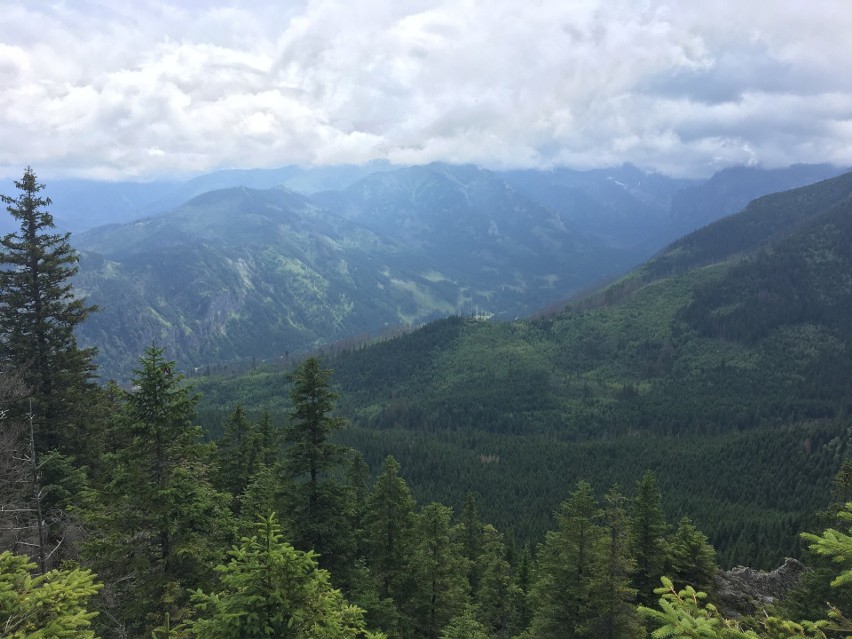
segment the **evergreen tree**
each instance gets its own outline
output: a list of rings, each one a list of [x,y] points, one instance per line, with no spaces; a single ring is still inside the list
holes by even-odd
[[[101,588],[90,571],[76,568],[55,570],[36,576],[31,575],[36,564],[30,563],[27,557],[5,552],[0,553],[0,636],[12,639],[50,639],[64,637],[74,637],[80,639],[95,639],[95,635],[90,628],[92,620],[97,613],[88,609],[88,602]]]
[[[121,621],[132,636],[145,633],[161,622],[162,615],[167,612],[177,621],[184,615],[190,589],[203,585],[210,579],[213,560],[230,540],[233,525],[227,505],[227,495],[214,491],[210,484],[208,467],[209,449],[201,441],[201,429],[193,424],[196,397],[173,369],[175,363],[164,360],[162,348],[149,347],[134,380],[134,391],[126,394],[123,420],[132,441],[108,459],[112,480],[100,490],[90,494],[87,518],[93,531],[85,552],[104,579],[113,617]]]
[[[676,586],[692,585],[696,590],[705,592],[712,596],[713,592],[714,575],[718,569],[714,548],[708,541],[706,536],[696,528],[688,517],[683,517],[679,523],[678,527],[669,544],[670,552],[670,567],[668,572]]]
[[[241,529],[253,529],[254,523],[260,517],[265,517],[276,511],[281,499],[281,491],[276,472],[264,464],[260,464],[258,468],[251,478],[244,492],[239,497],[239,510]]]
[[[472,493],[468,493],[459,518],[460,522],[464,527],[464,555],[470,561],[471,569],[469,577],[471,592],[476,592],[479,575],[476,561],[482,549],[482,523],[479,516],[476,499]]]
[[[824,613],[826,601],[834,606],[852,616],[852,584],[832,588],[831,583],[836,575],[836,564],[833,558],[809,548],[805,548],[805,562],[809,569],[802,576],[798,586],[785,597],[782,605],[785,612],[793,619],[817,619]],[[820,514],[823,530],[841,530],[849,524],[844,520],[847,504],[852,501],[852,462],[845,458],[832,483],[831,500],[825,511]]]
[[[382,597],[399,595],[400,585],[404,580],[411,551],[414,501],[405,480],[399,476],[399,463],[390,455],[385,460],[372,492],[368,500],[365,524],[365,532],[367,547],[367,558],[373,572],[380,579]]]
[[[489,639],[490,636],[484,626],[477,619],[472,606],[465,609],[464,613],[454,618],[440,633],[440,639]]]
[[[492,525],[486,524],[483,528],[480,536],[482,540],[480,551],[476,559],[478,580],[478,587],[474,595],[474,600],[477,606],[477,617],[491,637],[503,639],[513,635],[513,631],[521,629],[517,626],[517,616],[514,606],[518,599],[518,587],[514,584],[511,567],[506,558],[506,548],[501,535]]]
[[[659,584],[667,563],[667,548],[665,539],[666,523],[661,504],[661,496],[654,474],[648,470],[637,483],[637,489],[630,512],[630,543],[631,553],[637,563],[633,583],[637,591],[637,600],[645,606],[654,603],[654,590]]]
[[[39,183],[34,172],[28,167],[20,181],[15,181],[18,197],[0,196],[8,211],[20,224],[20,230],[0,237],[0,340],[2,363],[21,371],[32,393],[36,447],[40,452],[60,447],[65,453],[80,453],[86,441],[82,436],[88,392],[92,390],[94,349],[79,349],[73,330],[95,309],[73,294],[71,279],[76,274],[78,257],[68,242],[70,234],[49,233],[54,226],[52,217],[46,208],[52,202],[39,194],[45,187]],[[30,409],[19,404],[18,417]]]
[[[247,417],[242,406],[239,402],[224,426],[224,434],[217,444],[218,460],[218,487],[232,495],[232,507],[235,514],[239,514],[240,503],[238,498],[246,489],[256,469],[256,461],[258,454],[259,443],[257,433],[253,425]]]
[[[281,460],[282,444],[281,433],[279,429],[273,422],[268,410],[264,410],[259,417],[256,428],[256,435],[257,459],[259,464],[262,464],[271,469],[277,467]]]
[[[255,536],[245,538],[231,551],[228,563],[217,567],[221,586],[213,594],[197,593],[192,599],[201,616],[187,624],[189,636],[201,639],[248,639],[274,637],[280,639],[311,639],[319,637],[330,639],[378,639],[382,636],[365,631],[362,610],[347,603],[339,591],[332,588],[327,572],[318,568],[314,553],[297,550],[283,540],[280,529],[273,514],[257,523]]]
[[[419,639],[437,639],[442,629],[446,627],[452,619],[461,614],[470,602],[469,585],[466,577],[470,562],[463,556],[463,545],[458,539],[460,531],[451,527],[452,509],[437,503],[433,503],[426,506],[415,518],[413,550],[409,569],[414,581],[414,591],[410,600],[404,604],[412,625],[412,637]]]
[[[322,369],[318,359],[312,357],[305,360],[290,377],[292,384],[290,394],[292,405],[289,425],[283,436],[287,445],[284,462],[284,476],[288,483],[288,512],[295,545],[306,550],[314,550],[320,554],[320,565],[334,573],[343,560],[343,548],[349,540],[345,539],[346,524],[344,504],[344,488],[338,477],[347,449],[331,442],[330,437],[333,432],[343,427],[345,420],[332,415],[337,397],[331,386],[332,370]]]
[[[601,513],[590,484],[581,481],[568,500],[562,504],[556,514],[557,530],[547,532],[545,541],[539,551],[538,577],[532,589],[533,616],[529,635],[538,639],[570,639],[593,636],[591,624],[597,616],[594,587],[599,582],[602,569],[605,531],[599,523]]]
[[[593,587],[593,606],[597,611],[597,618],[589,625],[594,631],[591,635],[603,639],[628,639],[632,637],[643,637],[645,632],[633,602],[637,591],[631,587],[631,575],[635,567],[635,563],[629,552],[627,517],[625,509],[625,499],[620,493],[617,486],[613,486],[604,497],[604,524],[605,532],[603,569]]]

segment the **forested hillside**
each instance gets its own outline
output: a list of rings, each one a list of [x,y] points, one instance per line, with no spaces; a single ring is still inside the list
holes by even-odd
[[[93,350],[78,347],[73,330],[97,312],[71,286],[78,259],[67,234],[55,233],[43,187],[28,168],[13,195],[1,198],[20,227],[0,241],[0,625],[3,635],[24,639],[43,637],[195,639],[266,637],[349,639],[522,639],[682,637],[709,639],[835,638],[852,632],[849,601],[852,468],[848,461],[848,401],[839,385],[849,379],[845,314],[850,299],[848,194],[835,198],[837,182],[808,192],[827,206],[787,236],[744,258],[652,281],[641,270],[620,284],[612,302],[605,292],[560,314],[530,322],[503,323],[458,317],[437,322],[408,335],[327,358],[337,373],[316,357],[305,358],[288,374],[268,368],[248,377],[205,381],[206,405],[198,414],[200,396],[157,345],[144,349],[127,390],[94,384]],[[716,553],[699,520],[710,526],[724,556],[771,563],[801,536],[812,568],[772,606],[745,600],[724,614],[705,600],[730,606],[737,593],[721,592]],[[774,310],[753,331],[748,295],[765,290],[772,304],[810,295],[787,316]],[[816,398],[807,380],[816,362],[829,361],[839,384]],[[662,339],[665,356],[642,344]]]
[[[63,215],[87,227],[113,219],[115,223],[82,232],[74,241],[83,254],[75,285],[104,310],[78,330],[82,343],[100,348],[97,360],[101,376],[126,382],[138,352],[153,341],[167,346],[185,369],[269,360],[307,351],[338,340],[356,340],[455,314],[476,313],[501,319],[525,317],[626,271],[681,234],[774,187],[793,186],[834,174],[838,169],[825,165],[720,172],[696,191],[696,181],[678,180],[627,165],[610,169],[496,172],[469,165],[432,164],[405,168],[376,163],[358,167],[223,171],[201,176],[182,184],[152,183],[148,189],[134,184],[60,184],[54,199]],[[688,214],[699,203],[705,217]]]
[[[372,461],[390,452],[401,459],[419,494],[460,504],[465,490],[479,492],[489,517],[533,540],[544,532],[561,486],[585,477],[598,483],[635,481],[645,467],[658,471],[671,514],[693,514],[721,552],[724,564],[752,562],[767,568],[798,549],[795,533],[821,504],[831,478],[848,451],[852,380],[852,335],[849,330],[852,260],[851,174],[757,201],[741,213],[688,236],[638,270],[557,314],[530,321],[501,323],[461,317],[436,322],[410,334],[327,358],[340,385],[342,413],[352,420],[344,440],[363,449]],[[236,402],[283,410],[280,372],[262,369],[241,377],[203,383],[204,405],[226,407]]]

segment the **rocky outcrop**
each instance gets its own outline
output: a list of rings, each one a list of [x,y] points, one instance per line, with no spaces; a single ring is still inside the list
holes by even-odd
[[[785,594],[798,585],[800,578],[807,569],[801,562],[788,557],[782,566],[770,572],[758,571],[747,567],[739,566],[727,571],[719,571],[715,578],[715,597],[718,609],[724,616],[736,618],[745,615],[752,615],[764,607],[782,598]]]

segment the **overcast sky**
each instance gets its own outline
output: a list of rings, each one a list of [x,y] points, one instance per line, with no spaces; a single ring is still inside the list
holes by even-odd
[[[118,179],[182,177],[217,169],[360,163],[379,158],[399,164],[470,161],[491,168],[564,166],[584,169],[628,162],[673,175],[704,176],[731,164],[785,165],[797,162],[830,162],[852,166],[852,4],[847,0],[645,0],[349,0],[220,2],[215,0],[147,2],[3,0],[0,40],[0,174],[17,178],[28,163],[42,177],[72,176]]]

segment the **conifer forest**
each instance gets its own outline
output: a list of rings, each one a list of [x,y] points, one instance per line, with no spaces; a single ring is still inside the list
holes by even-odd
[[[333,343],[271,359],[185,368],[158,342],[141,349],[123,381],[108,381],[98,372],[96,347],[78,340],[80,329],[99,315],[109,300],[89,302],[71,235],[55,228],[48,189],[29,167],[1,199],[16,229],[0,238],[0,636],[18,639],[86,638],[523,639],[822,639],[852,636],[852,356],[852,173],[756,200],[741,212],[684,236],[632,271],[559,306],[524,319],[501,320],[458,314],[376,337]],[[803,569],[780,596],[732,595],[729,576],[744,566],[767,582],[788,557]]]

